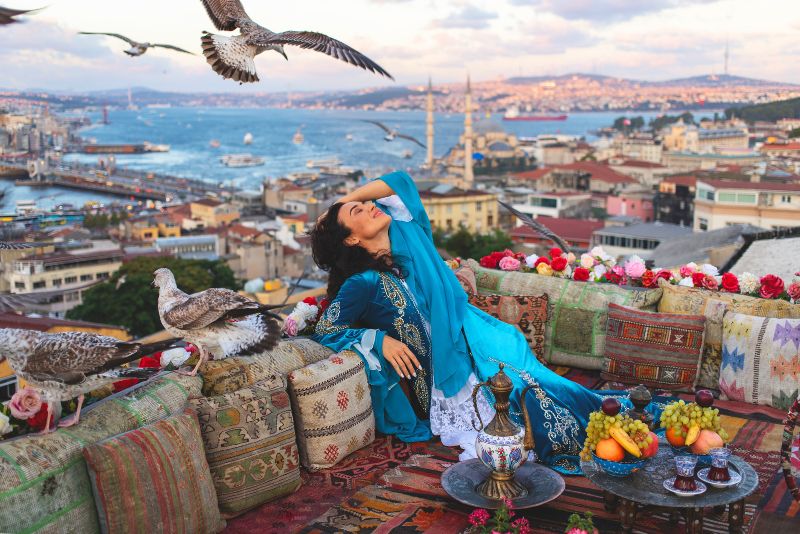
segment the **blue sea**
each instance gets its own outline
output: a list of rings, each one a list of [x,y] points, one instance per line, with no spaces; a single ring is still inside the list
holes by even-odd
[[[99,143],[149,143],[170,145],[170,152],[117,156],[117,166],[233,184],[243,189],[258,190],[265,179],[283,176],[288,173],[307,170],[306,162],[336,157],[345,165],[362,169],[371,177],[396,169],[406,169],[412,172],[424,162],[426,153],[423,148],[401,139],[386,143],[382,129],[363,120],[376,120],[425,142],[425,111],[389,112],[280,109],[251,109],[188,107],[109,111],[109,124],[103,125],[99,114],[90,114],[93,124],[79,133]],[[519,136],[530,137],[542,134],[564,134],[593,138],[590,132],[610,125],[621,115],[653,117],[659,113],[624,112],[601,112],[572,113],[565,122],[503,122],[500,114],[489,117],[476,113],[473,120],[477,130],[483,122],[493,122],[505,130]],[[89,200],[108,202],[114,198],[101,195],[56,189],[34,189],[19,187],[7,195],[5,212],[18,199],[36,199],[41,208],[46,209],[60,203],[71,203],[78,206]],[[437,157],[443,155],[456,144],[463,130],[463,114],[436,113],[434,150]],[[223,154],[250,153],[266,158],[265,166],[235,169],[225,167],[219,160]],[[98,155],[70,154],[66,159],[96,164]],[[298,130],[303,134],[304,142],[296,145],[292,139]],[[245,145],[242,140],[247,132],[253,135],[253,144]],[[402,157],[407,150],[413,152],[410,159]],[[220,142],[218,149],[211,146],[212,141]]]

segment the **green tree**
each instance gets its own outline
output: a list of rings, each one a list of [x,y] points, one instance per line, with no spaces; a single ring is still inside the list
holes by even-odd
[[[465,227],[460,227],[458,231],[449,236],[447,240],[445,249],[451,254],[457,257],[469,258],[475,245],[475,237]]]
[[[791,130],[788,135],[789,138],[800,138],[800,128],[796,128],[792,130]]]
[[[489,254],[494,251],[501,251],[506,249],[513,248],[514,245],[509,235],[499,229],[495,229],[492,233],[488,234],[475,236],[475,242],[471,252],[470,257],[477,259]]]
[[[236,289],[240,287],[229,267],[223,261],[189,260],[167,257],[140,257],[126,264],[106,282],[96,285],[83,294],[83,303],[67,313],[67,318],[124,326],[136,337],[149,335],[162,329],[157,310],[157,290],[152,284],[154,271],[161,267],[169,268],[175,274],[177,285],[189,294],[213,287]]]

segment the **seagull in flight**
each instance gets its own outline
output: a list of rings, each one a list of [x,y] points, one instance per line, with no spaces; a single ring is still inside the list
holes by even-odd
[[[114,37],[122,40],[128,43],[131,47],[123,52],[132,57],[142,56],[149,48],[164,48],[188,54],[195,55],[194,53],[172,45],[146,42],[138,42],[131,39],[120,34],[115,33],[95,32],[78,32],[82,35],[102,35]]]
[[[21,21],[15,18],[17,16],[35,12],[40,9],[28,10],[20,10],[8,8],[0,6],[0,25],[6,25],[21,22]]]
[[[388,127],[384,124],[378,121],[370,120],[364,120],[362,121],[376,125],[384,130],[387,135],[383,138],[388,142],[393,141],[397,138],[405,139],[415,143],[421,147],[426,148],[424,144],[415,138],[411,136],[399,133],[398,129],[392,129]]]
[[[366,70],[393,79],[391,75],[371,59],[342,42],[320,33],[305,31],[289,31],[276,33],[254,22],[245,11],[240,0],[201,0],[210,18],[217,29],[224,31],[233,31],[238,28],[241,33],[230,37],[203,32],[202,42],[203,52],[213,70],[225,78],[237,81],[241,84],[259,81],[254,61],[255,56],[267,50],[273,50],[289,60],[284,50],[284,45],[291,45],[306,49],[312,49]]]

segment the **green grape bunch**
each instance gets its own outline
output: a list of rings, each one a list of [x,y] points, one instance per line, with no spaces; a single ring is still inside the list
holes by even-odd
[[[661,428],[673,428],[676,435],[685,437],[688,431],[688,429],[696,425],[702,430],[704,429],[713,431],[719,434],[725,442],[728,438],[728,434],[722,427],[718,408],[709,407],[704,407],[694,402],[687,403],[683,400],[679,400],[666,406],[661,415],[660,422]]]
[[[653,439],[651,435],[648,427],[643,421],[631,418],[627,415],[619,414],[612,416],[606,415],[603,411],[590,412],[589,421],[586,430],[587,435],[581,455],[581,458],[586,461],[591,460],[591,454],[596,448],[597,443],[602,440],[610,437],[609,430],[613,427],[617,427],[625,431],[643,452],[651,444]]]

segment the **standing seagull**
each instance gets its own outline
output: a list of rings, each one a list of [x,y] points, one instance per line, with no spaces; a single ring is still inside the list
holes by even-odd
[[[239,0],[202,0],[209,16],[218,30],[227,31],[240,30],[240,34],[230,37],[222,36],[204,32],[201,40],[204,54],[213,70],[225,78],[232,79],[241,83],[259,81],[254,61],[255,56],[267,50],[277,51],[288,60],[283,45],[292,45],[307,49],[313,49],[356,66],[393,79],[391,75],[376,63],[356,50],[343,43],[324,34],[306,31],[289,31],[276,33],[257,24],[248,16]]]
[[[395,138],[399,138],[409,140],[415,143],[423,148],[426,148],[425,145],[415,138],[411,136],[399,133],[398,129],[391,129],[384,124],[378,121],[370,120],[363,120],[363,122],[367,122],[378,126],[384,130],[387,134],[384,138],[387,142],[395,140]]]
[[[195,345],[201,351],[198,363],[188,375],[194,376],[200,367],[211,355],[216,359],[260,353],[274,348],[279,341],[281,330],[278,322],[281,318],[268,310],[281,306],[264,306],[229,289],[213,288],[190,295],[178,289],[173,273],[168,268],[160,268],[154,272],[154,285],[159,288],[158,310],[161,323],[169,333]]]
[[[175,46],[167,44],[160,44],[156,43],[152,44],[148,42],[138,42],[116,33],[92,32],[79,32],[80,35],[102,35],[114,37],[123,40],[132,46],[123,52],[132,57],[142,56],[149,48],[156,48],[154,47],[169,49],[188,54],[195,55],[191,52]]]
[[[19,10],[15,9],[7,8],[0,6],[0,25],[6,25],[21,22],[21,21],[15,18],[17,16],[32,13],[40,9],[28,10]]]
[[[81,332],[48,333],[21,329],[0,329],[0,363],[7,359],[14,373],[34,388],[42,391],[44,399],[48,402],[48,413],[45,433],[49,430],[54,402],[60,402],[78,397],[77,411],[72,419],[59,423],[62,428],[78,423],[85,394],[122,378],[148,378],[161,370],[149,368],[121,368],[121,366],[172,346],[177,340],[173,339],[148,345],[132,342],[124,342],[111,337]]]

